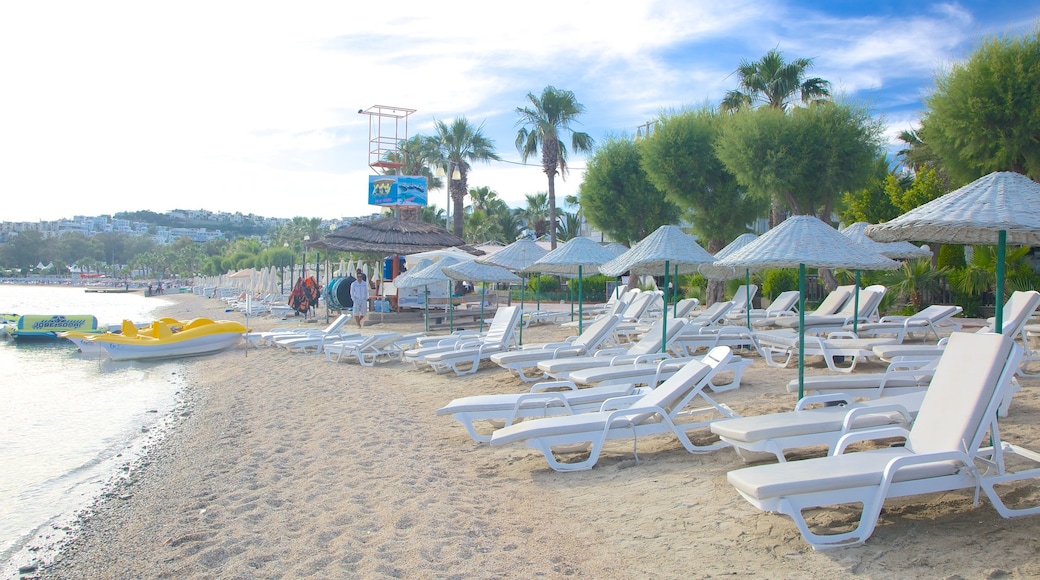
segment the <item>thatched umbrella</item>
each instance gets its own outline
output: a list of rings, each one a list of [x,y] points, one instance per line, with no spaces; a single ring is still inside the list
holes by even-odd
[[[446,275],[455,280],[462,280],[486,282],[514,282],[522,280],[507,269],[500,266],[480,263],[472,260],[466,260],[443,266],[442,270]],[[484,305],[486,294],[486,285],[482,284],[480,316],[480,331],[483,331]]]
[[[898,263],[859,245],[841,234],[831,226],[812,216],[792,216],[757,239],[717,263],[723,267],[760,268],[788,268],[797,267],[799,271],[799,341],[798,345],[799,385],[799,400],[804,395],[804,358],[805,274],[806,266],[832,268],[848,268],[885,270],[898,268]]]
[[[425,287],[437,283],[445,283],[449,284],[448,298],[446,308],[449,318],[449,330],[453,333],[453,309],[451,285],[453,280],[442,270],[446,266],[451,265],[459,262],[458,258],[447,256],[420,269],[409,270],[407,277],[398,277],[399,283],[394,283],[400,288],[412,288]],[[429,306],[427,297],[425,304],[426,332],[429,332]]]
[[[524,238],[516,241],[495,252],[475,259],[480,263],[499,266],[511,271],[523,273],[524,269],[546,255],[548,251],[533,240]],[[526,276],[521,278],[521,300],[520,307],[523,311],[525,298]],[[523,345],[523,325],[520,326],[519,343]]]
[[[577,274],[578,278],[579,329],[581,335],[583,314],[582,309],[582,287],[583,269],[588,266],[595,269],[617,256],[614,252],[605,248],[589,238],[581,237],[575,237],[550,252],[524,270],[528,272],[539,272],[564,275],[570,275]]]
[[[907,259],[928,257],[932,256],[930,250],[915,245],[907,241],[890,242],[886,243],[874,241],[865,234],[865,230],[870,225],[866,222],[856,222],[840,230],[840,233],[873,251],[893,259]]]
[[[474,255],[482,255],[480,251],[466,246],[464,240],[448,232],[438,225],[412,220],[404,220],[392,217],[386,217],[373,220],[357,221],[333,231],[319,240],[308,242],[307,247],[375,254],[396,254],[405,255],[451,247],[459,247]]]
[[[1000,333],[1003,325],[1005,251],[1007,243],[1034,246],[1040,245],[1040,184],[1021,174],[1012,172],[995,172],[916,208],[886,223],[868,226],[864,232],[869,238],[882,242],[914,240],[954,244],[997,244],[995,330]]]
[[[701,266],[713,263],[715,258],[698,244],[695,237],[682,231],[679,227],[672,225],[664,225],[659,228],[625,252],[601,266],[599,271],[610,276],[617,276],[627,271],[637,274],[655,274],[663,269],[665,289],[663,315],[665,322],[662,328],[662,353],[665,349],[667,333],[667,313],[669,300],[668,291],[670,266],[675,265],[676,275],[680,272],[697,272]]]

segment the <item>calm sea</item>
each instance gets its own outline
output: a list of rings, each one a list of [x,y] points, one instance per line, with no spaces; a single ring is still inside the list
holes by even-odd
[[[74,513],[87,507],[157,431],[178,402],[176,394],[182,385],[180,368],[176,362],[116,362],[80,353],[67,340],[52,344],[16,344],[11,341],[0,341],[0,538],[0,578],[17,577],[17,569],[33,559],[32,552],[63,537],[61,530]],[[93,314],[101,324],[154,319],[157,308],[169,304],[160,297],[145,297],[142,293],[112,294],[85,293],[83,288],[0,285],[0,312],[23,314]]]

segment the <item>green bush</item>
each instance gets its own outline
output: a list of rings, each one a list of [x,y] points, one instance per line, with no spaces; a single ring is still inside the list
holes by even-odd
[[[539,290],[543,292],[557,292],[560,288],[560,284],[558,276],[546,275],[540,275],[529,278],[527,284],[528,289],[531,291]]]
[[[962,268],[966,266],[964,246],[958,245],[944,244],[940,246],[937,261],[937,267],[951,269]]]
[[[770,269],[764,273],[762,285],[762,294],[772,300],[784,291],[798,290],[798,275],[796,270],[790,269]]]
[[[605,302],[607,294],[607,283],[615,281],[615,278],[606,276],[601,274],[590,276],[586,276],[582,278],[582,296],[584,302]],[[578,279],[574,278],[567,281],[568,287],[572,296],[577,297],[578,289]]]

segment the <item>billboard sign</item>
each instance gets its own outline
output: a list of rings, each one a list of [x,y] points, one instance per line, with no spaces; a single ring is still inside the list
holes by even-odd
[[[380,206],[427,206],[427,181],[425,177],[419,176],[373,175],[369,177],[369,204]]]

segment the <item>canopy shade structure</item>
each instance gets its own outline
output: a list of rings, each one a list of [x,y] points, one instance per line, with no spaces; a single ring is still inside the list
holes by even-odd
[[[931,257],[931,252],[927,249],[916,246],[907,241],[889,242],[877,242],[866,236],[865,229],[870,225],[866,222],[856,222],[840,230],[841,234],[877,253],[893,259],[907,259]]]
[[[662,327],[662,352],[665,348],[667,343],[667,316],[669,301],[668,291],[670,270],[674,267],[676,274],[696,272],[703,266],[712,264],[716,259],[698,244],[695,237],[684,232],[679,227],[672,225],[663,225],[627,251],[600,267],[601,272],[607,275],[618,276],[626,272],[637,274],[654,274],[663,273],[665,290],[663,316],[665,321]]]
[[[715,264],[726,267],[756,269],[767,268],[788,268],[797,267],[799,271],[799,345],[798,349],[799,381],[799,399],[804,395],[804,349],[805,267],[886,270],[899,268],[899,263],[867,249],[861,246],[817,218],[810,216],[793,216],[745,246]]]
[[[503,267],[489,264],[484,264],[469,260],[446,266],[442,269],[448,276],[455,280],[460,280],[496,283],[507,283],[518,282],[522,279]],[[484,307],[486,300],[486,286],[482,284],[481,291],[480,322],[480,330],[483,331],[484,313]]]
[[[1040,184],[1016,172],[994,172],[910,211],[886,223],[868,226],[865,230],[867,237],[880,242],[889,242],[914,240],[950,244],[997,244],[995,329],[1000,333],[1003,323],[1004,279],[1006,244],[1040,246]]]
[[[714,255],[716,260],[720,260],[726,257],[757,239],[757,235],[750,233],[745,233],[738,236]]]
[[[532,240],[526,239],[520,239],[491,254],[479,257],[476,262],[499,266],[514,272],[522,271],[529,266],[546,255],[548,251]]]
[[[357,221],[337,229],[319,240],[306,243],[307,247],[329,250],[385,254],[401,254],[405,255],[451,247],[459,247],[474,255],[482,253],[465,245],[465,241],[446,231],[438,225],[412,220],[404,220],[392,217],[386,217],[373,220]]]
[[[615,253],[586,237],[577,237],[569,240],[524,269],[525,272],[534,272],[565,275],[577,275],[579,282],[578,300],[579,304],[579,335],[582,331],[583,326],[582,297],[582,280],[584,268],[592,268],[594,273],[598,271],[598,267],[614,258]]]
[[[410,270],[396,279],[394,284],[399,288],[414,288],[425,287],[439,283],[448,285],[448,299],[446,307],[449,318],[449,328],[453,332],[453,312],[451,296],[451,287],[454,281],[444,271],[444,267],[469,260],[460,260],[456,257],[446,256],[435,262],[429,263],[423,267]],[[427,333],[429,330],[429,300],[425,299],[424,305]],[[420,260],[420,264],[429,260]]]

